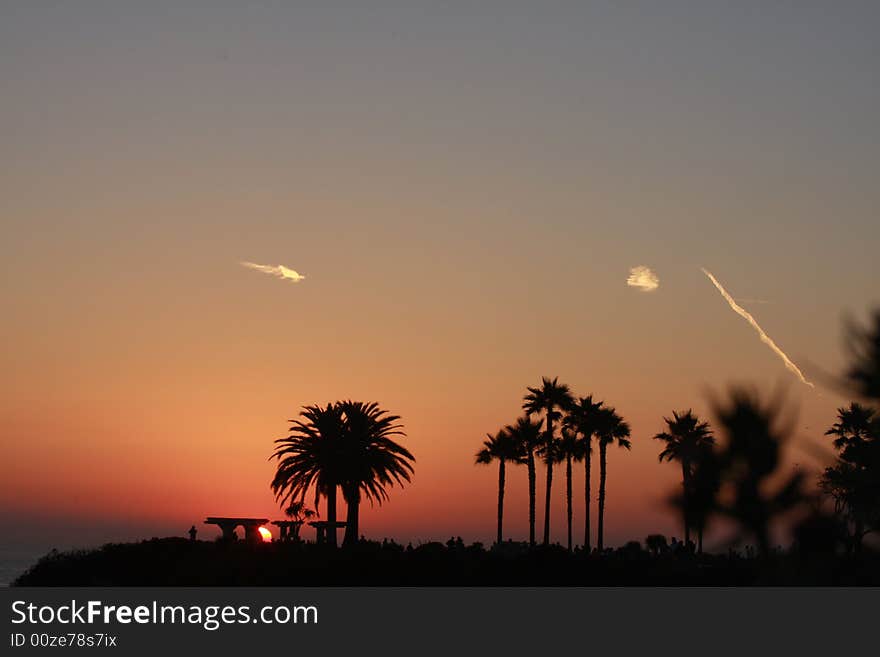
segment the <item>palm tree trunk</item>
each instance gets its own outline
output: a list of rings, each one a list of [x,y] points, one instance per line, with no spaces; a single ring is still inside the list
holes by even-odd
[[[605,499],[607,452],[607,443],[600,441],[600,479],[599,484],[598,507],[597,550],[602,553],[604,546],[604,509]]]
[[[689,465],[685,459],[681,460],[682,470],[682,478],[683,494],[682,503],[684,526],[684,535],[685,547],[688,548],[690,541],[690,502],[691,494],[689,478]]]
[[[566,456],[566,475],[567,479],[566,484],[567,512],[567,543],[568,551],[572,552],[572,458],[570,454]]]
[[[529,538],[530,546],[534,548],[536,541],[535,533],[536,525],[536,467],[533,448],[529,446],[528,451],[528,460],[527,460],[529,492]]]
[[[502,542],[502,536],[504,492],[505,484],[505,459],[501,458],[499,461],[498,506],[497,529],[497,538],[496,542],[499,546]]]
[[[543,544],[549,546],[550,534],[550,528],[551,494],[553,467],[553,431],[552,422],[550,419],[550,414],[548,411],[547,426],[546,457],[547,472],[546,472],[545,508],[544,521]]]
[[[348,495],[346,525],[343,541],[343,546],[352,546],[357,544],[359,539],[359,510],[360,496],[359,491],[355,491]]]
[[[584,547],[586,552],[589,556],[591,549],[591,513],[590,509],[591,501],[591,460],[590,445],[588,442],[585,454],[585,532]]]
[[[335,548],[337,544],[336,528],[337,518],[336,502],[337,494],[337,489],[334,484],[326,491],[327,507],[327,521],[328,525],[327,534],[327,542],[330,546]]]
[[[864,528],[865,524],[863,519],[861,517],[857,517],[854,522],[853,545],[853,553],[856,555],[860,555],[862,551],[863,538],[865,534]]]

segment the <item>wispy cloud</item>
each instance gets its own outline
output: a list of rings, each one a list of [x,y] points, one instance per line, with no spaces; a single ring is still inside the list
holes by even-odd
[[[271,275],[283,280],[287,280],[296,283],[305,279],[305,276],[300,274],[296,271],[282,265],[272,266],[274,265],[265,265],[244,261],[239,264],[245,267]]]
[[[741,307],[725,289],[719,281],[706,269],[702,268],[703,273],[706,275],[734,311],[746,320],[757,332],[762,342],[766,344],[783,362],[786,368],[796,376],[801,382],[810,387],[815,387],[814,384],[807,380],[799,368],[766,333],[760,326],[751,314]]]
[[[656,290],[659,286],[659,278],[648,266],[637,266],[630,269],[630,272],[626,282],[628,286],[635,287],[645,292],[650,292]]]

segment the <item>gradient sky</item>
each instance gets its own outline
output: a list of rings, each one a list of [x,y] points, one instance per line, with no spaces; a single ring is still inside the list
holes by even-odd
[[[676,466],[656,464],[661,416],[681,407],[707,412],[706,391],[749,380],[767,389],[786,381],[804,439],[818,441],[841,398],[800,385],[699,271],[709,268],[735,297],[769,301],[744,305],[805,372],[841,368],[841,319],[879,303],[880,107],[880,10],[875,2],[318,3],[160,2],[6,2],[0,12],[0,302],[4,311],[0,329],[0,507],[6,547],[76,545],[182,532],[208,514],[279,516],[268,488],[271,446],[301,405],[348,397],[376,401],[402,415],[417,462],[415,483],[379,510],[364,509],[362,531],[370,537],[492,539],[497,471],[472,465],[483,435],[517,418],[524,389],[550,374],[617,407],[633,426],[633,451],[610,453],[606,528],[611,543],[678,528],[662,501],[677,483]],[[526,536],[526,472],[516,468],[509,477],[507,528],[518,539]],[[630,266],[649,265],[660,277],[660,289],[647,294],[625,286]],[[241,261],[286,265],[308,277],[295,285],[240,266]],[[555,487],[554,536],[564,537],[562,486]],[[819,465],[795,447],[790,458],[807,468]],[[582,534],[580,501],[574,535]]]

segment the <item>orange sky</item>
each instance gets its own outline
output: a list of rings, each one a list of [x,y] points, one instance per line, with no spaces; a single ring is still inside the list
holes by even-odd
[[[183,531],[209,514],[278,516],[269,489],[272,444],[301,405],[343,398],[374,400],[402,416],[417,463],[414,482],[381,509],[364,508],[362,531],[369,537],[492,539],[497,471],[472,465],[483,436],[516,419],[525,389],[548,374],[614,405],[633,426],[633,451],[610,453],[607,516],[609,543],[677,529],[662,500],[677,483],[676,467],[656,464],[661,416],[689,406],[704,414],[707,389],[722,390],[729,382],[789,383],[804,437],[818,441],[843,399],[799,384],[699,271],[709,268],[734,296],[769,301],[743,305],[806,373],[841,368],[841,318],[876,305],[880,146],[877,141],[876,21],[852,11],[830,17],[806,10],[797,22],[778,9],[762,8],[760,21],[741,9],[574,8],[556,13],[519,7],[500,13],[405,7],[378,11],[253,6],[216,8],[210,16],[178,4],[128,10],[16,6],[0,26],[0,79],[4,80],[0,259],[0,372],[0,512],[27,543],[68,545]],[[511,471],[506,527],[513,537],[526,537],[525,470]],[[628,270],[646,264],[659,273],[660,289],[646,294],[625,286]],[[308,277],[295,285],[240,266],[241,261],[287,265]],[[554,536],[564,536],[562,470],[554,490]],[[576,536],[581,535],[581,470],[576,471]],[[59,529],[44,520],[62,514],[76,521]]]

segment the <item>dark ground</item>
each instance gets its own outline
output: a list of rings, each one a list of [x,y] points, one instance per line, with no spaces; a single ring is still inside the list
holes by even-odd
[[[486,550],[480,545],[428,543],[409,549],[393,543],[363,542],[352,549],[332,549],[308,543],[275,543],[257,544],[190,541],[178,537],[123,544],[108,544],[92,551],[53,552],[45,556],[14,582],[12,586],[211,586],[215,585],[302,586],[350,585],[393,586],[409,585],[656,586],[838,585],[880,585],[880,556],[871,553],[856,557],[807,557],[794,554],[776,554],[765,559],[681,553],[652,554],[631,545],[600,556],[570,553],[557,546],[528,550],[523,544],[507,543],[502,549]]]

